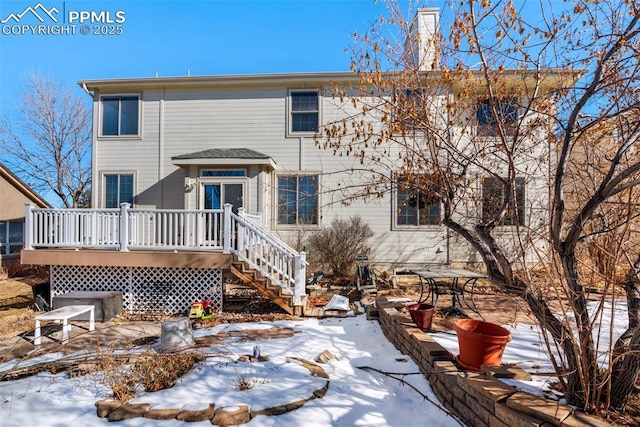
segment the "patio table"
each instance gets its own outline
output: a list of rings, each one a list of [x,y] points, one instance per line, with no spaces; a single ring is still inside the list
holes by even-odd
[[[478,279],[488,277],[482,274],[463,269],[416,269],[409,272],[418,276],[420,280],[421,292],[419,303],[425,301],[430,295],[432,305],[436,306],[439,295],[449,294],[452,298],[452,305],[442,309],[441,312],[445,317],[449,316],[454,317],[469,317],[465,311],[461,308],[462,302],[470,309],[484,319],[476,306],[474,297],[475,287]],[[423,279],[428,284],[428,292],[423,300],[424,288]],[[467,301],[465,294],[469,295],[471,300],[471,305]]]
[[[62,344],[66,344],[68,341],[68,333],[72,326],[67,322],[72,318],[88,312],[90,313],[89,331],[95,331],[95,324],[94,305],[76,305],[72,306],[66,306],[35,316],[34,345],[41,345],[41,326],[40,322],[43,320],[63,320],[62,337]]]

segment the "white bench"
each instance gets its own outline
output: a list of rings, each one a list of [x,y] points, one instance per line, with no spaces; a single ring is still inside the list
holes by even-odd
[[[34,345],[41,345],[41,329],[40,320],[63,320],[62,337],[62,344],[66,344],[68,341],[68,333],[72,326],[67,322],[72,318],[88,312],[90,313],[90,318],[89,331],[95,331],[95,317],[94,313],[95,307],[94,305],[78,305],[74,306],[65,306],[36,316],[35,320]]]

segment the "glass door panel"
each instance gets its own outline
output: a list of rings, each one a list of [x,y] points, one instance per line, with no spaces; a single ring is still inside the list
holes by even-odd
[[[215,182],[211,183],[202,183],[202,196],[199,204],[201,209],[223,209],[224,205],[228,203],[232,205],[232,211],[237,214],[239,208],[243,206],[244,202],[244,183],[232,182]],[[217,215],[206,215],[203,227],[203,240],[209,244],[221,245],[222,225],[222,217]]]

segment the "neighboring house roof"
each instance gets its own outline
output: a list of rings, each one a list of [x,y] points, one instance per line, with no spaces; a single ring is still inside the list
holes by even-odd
[[[40,208],[51,208],[52,206],[43,198],[30,187],[19,178],[19,177],[9,170],[7,166],[0,162],[0,177],[4,178],[7,181],[15,188],[23,194]]]
[[[275,170],[276,166],[275,161],[269,156],[251,149],[245,148],[230,148],[228,149],[216,148],[206,150],[177,156],[171,157],[175,165],[189,165],[193,164],[204,165],[224,165],[247,164],[251,164],[268,165]]]

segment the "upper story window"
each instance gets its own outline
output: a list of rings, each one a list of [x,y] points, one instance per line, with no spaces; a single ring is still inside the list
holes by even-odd
[[[139,96],[134,95],[130,96],[105,96],[101,98],[102,106],[102,136],[134,136],[139,134]]]
[[[428,191],[428,187],[417,190],[409,185],[403,183],[401,178],[397,178],[396,199],[395,225],[400,227],[411,226],[440,225],[441,221],[441,203],[434,191]]]
[[[482,218],[483,222],[488,222],[498,215],[507,196],[505,181],[497,177],[485,177],[482,186]],[[500,225],[524,225],[525,187],[524,177],[516,177],[512,190],[514,192],[509,203],[503,220]]]
[[[318,175],[288,175],[277,177],[277,219],[278,225],[317,225],[319,220],[319,179]]]
[[[105,208],[118,208],[121,203],[126,203],[133,204],[134,186],[134,174],[104,174],[105,190]]]
[[[310,133],[318,131],[319,121],[319,94],[315,89],[310,91],[294,91],[290,92],[290,132],[295,133]]]
[[[426,92],[422,89],[406,89],[406,90],[399,92],[396,99],[396,119],[400,125],[404,127],[404,130],[409,130],[422,127],[428,122],[427,111],[424,100],[425,94]]]
[[[510,99],[494,99],[493,102],[487,99],[479,103],[476,110],[477,132],[478,136],[499,136],[499,126],[501,124],[508,136],[513,133],[518,122],[518,106],[516,100],[512,98]]]
[[[0,221],[0,258],[4,255],[18,254],[23,246],[23,222],[19,221]]]

